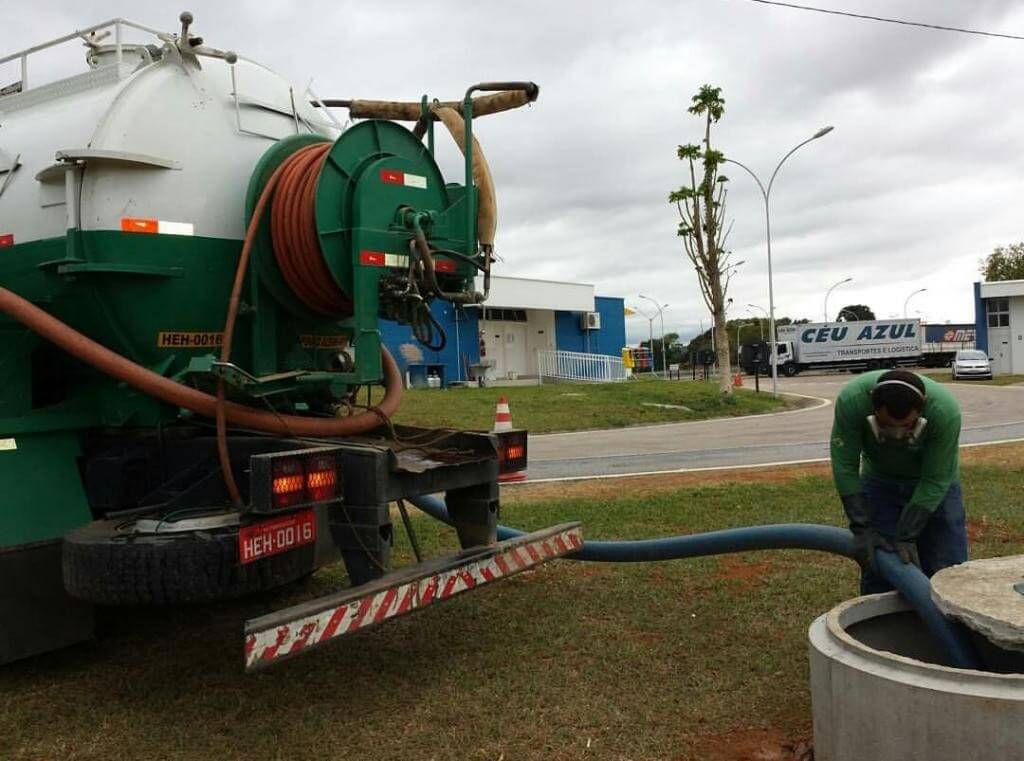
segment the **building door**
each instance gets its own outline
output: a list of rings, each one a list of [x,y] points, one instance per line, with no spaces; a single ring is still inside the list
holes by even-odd
[[[500,379],[507,377],[504,358],[504,324],[497,322],[488,322],[486,331],[487,359],[493,362],[489,377]]]
[[[511,378],[527,374],[527,324],[510,322],[504,325],[504,338],[503,345],[505,376]]]
[[[991,365],[994,374],[1009,374],[1012,370],[1012,353],[1010,341],[1010,328],[989,328],[988,335],[989,355],[992,360]]]

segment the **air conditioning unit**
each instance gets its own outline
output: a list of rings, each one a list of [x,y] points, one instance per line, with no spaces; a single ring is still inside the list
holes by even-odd
[[[601,316],[599,312],[583,312],[581,315],[581,330],[599,330],[601,327]]]

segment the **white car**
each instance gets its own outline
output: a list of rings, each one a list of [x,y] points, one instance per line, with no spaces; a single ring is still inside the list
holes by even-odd
[[[993,375],[989,357],[983,352],[979,350],[958,350],[952,363],[952,380],[972,378],[992,379]]]

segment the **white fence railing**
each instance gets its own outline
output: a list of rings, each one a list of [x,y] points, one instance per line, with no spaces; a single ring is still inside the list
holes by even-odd
[[[627,376],[621,357],[556,350],[541,350],[537,352],[538,360],[538,372],[542,382],[546,379],[589,382],[613,382],[626,380]]]

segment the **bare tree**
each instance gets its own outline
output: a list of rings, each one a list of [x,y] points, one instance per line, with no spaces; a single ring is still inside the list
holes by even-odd
[[[717,172],[724,160],[724,154],[712,148],[711,127],[723,116],[725,103],[719,88],[704,84],[693,98],[688,112],[704,119],[703,147],[695,144],[679,145],[677,152],[678,158],[688,164],[689,182],[669,194],[669,202],[676,205],[680,218],[677,234],[683,239],[684,249],[696,272],[703,298],[713,318],[714,332],[720,391],[725,394],[732,393],[729,339],[726,321],[727,291],[735,268],[728,263],[731,253],[724,248],[732,225],[725,226],[727,178]]]

